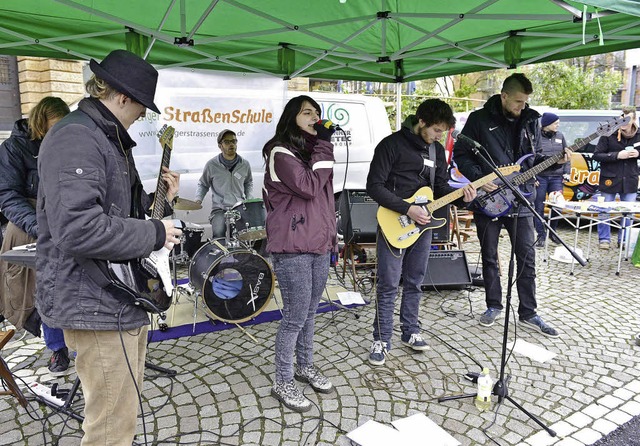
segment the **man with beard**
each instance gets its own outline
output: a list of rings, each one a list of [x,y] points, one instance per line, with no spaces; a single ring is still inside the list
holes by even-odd
[[[501,229],[506,227],[511,241],[515,240],[514,250],[517,262],[516,284],[519,301],[518,313],[521,324],[550,337],[559,337],[558,332],[543,321],[536,311],[534,228],[532,212],[527,208],[516,203],[508,213],[497,218],[490,217],[480,211],[473,212],[480,242],[487,309],[480,318],[479,325],[491,327],[503,309],[502,294],[498,264],[498,246]],[[541,160],[541,144],[540,114],[528,106],[527,101],[533,90],[531,82],[522,73],[515,73],[505,79],[500,94],[492,96],[481,109],[471,113],[462,131],[463,134],[476,141],[486,149],[484,155],[497,165],[512,164],[527,153],[536,155],[523,161],[522,170],[526,170]],[[454,158],[461,173],[472,182],[493,172],[489,165],[473,153],[469,144],[459,138],[454,147]],[[535,200],[535,184],[526,184],[520,187],[531,194],[529,200]],[[497,189],[497,184],[490,182],[480,188],[488,193]]]

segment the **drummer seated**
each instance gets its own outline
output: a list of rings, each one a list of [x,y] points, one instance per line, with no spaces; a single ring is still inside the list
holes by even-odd
[[[235,132],[229,129],[221,130],[217,137],[218,146],[221,152],[207,162],[204,168],[196,190],[196,202],[201,203],[208,192],[211,190],[212,208],[209,218],[212,229],[213,238],[224,237],[226,233],[228,220],[225,216],[225,212],[244,200],[252,197],[253,179],[249,162],[237,154],[237,147],[238,141]]]

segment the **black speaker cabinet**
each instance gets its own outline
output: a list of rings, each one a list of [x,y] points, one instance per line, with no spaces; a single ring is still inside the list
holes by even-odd
[[[446,223],[442,226],[432,230],[432,242],[437,243],[445,243],[450,241],[450,205],[447,205],[436,210],[433,214],[433,218],[446,218]]]
[[[424,290],[432,290],[464,288],[472,283],[472,279],[467,262],[465,252],[461,250],[444,250],[440,251],[432,250],[430,253],[425,276],[422,288]]]
[[[377,203],[364,191],[360,190],[344,190],[341,195],[339,208],[340,218],[340,223],[339,228],[344,237],[344,243],[374,243],[376,240],[377,220],[376,215],[378,207]]]

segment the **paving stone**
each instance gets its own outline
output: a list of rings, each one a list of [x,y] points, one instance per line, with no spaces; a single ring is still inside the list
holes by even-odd
[[[585,445],[589,445],[597,441],[602,437],[602,433],[596,430],[589,428],[584,428],[572,434],[572,437],[585,444]]]
[[[590,406],[586,407],[583,411],[584,413],[594,419],[598,419],[611,411],[608,407],[600,405],[601,404],[591,404]]]
[[[586,446],[582,442],[576,439],[569,437],[571,438],[566,438],[562,440],[555,444],[555,446]]]
[[[615,410],[605,416],[606,419],[611,421],[619,425],[619,426],[624,424],[629,421],[629,420],[633,417],[627,413],[620,410]]]
[[[640,415],[640,403],[635,401],[629,401],[621,406],[620,409],[621,410],[633,416],[636,416]]]
[[[599,402],[597,403],[612,409],[616,407],[617,407],[623,403],[623,400],[612,395],[607,395],[597,401]]]
[[[566,418],[566,421],[571,424],[579,428],[582,428],[588,425],[593,422],[593,419],[583,413],[576,413]]]
[[[605,419],[598,419],[593,423],[592,428],[599,432],[603,435],[607,435],[618,427],[619,427],[617,424]]]

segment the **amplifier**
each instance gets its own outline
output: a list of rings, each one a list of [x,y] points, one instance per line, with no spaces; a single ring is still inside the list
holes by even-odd
[[[461,250],[452,250],[440,251],[432,250],[429,255],[426,272],[422,287],[423,290],[432,290],[464,288],[472,283],[472,279],[467,262],[465,252]]]
[[[378,205],[365,191],[359,190],[344,190],[341,195],[339,205],[340,222],[339,228],[344,237],[344,243],[374,243],[376,240],[377,222],[377,213]]]

